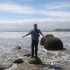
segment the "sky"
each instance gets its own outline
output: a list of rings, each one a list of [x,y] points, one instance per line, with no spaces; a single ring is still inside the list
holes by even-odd
[[[70,0],[0,0],[0,31],[28,31],[32,29],[33,29],[33,25],[35,22],[38,26],[38,30],[39,29],[43,31],[50,31],[56,29],[70,29]]]

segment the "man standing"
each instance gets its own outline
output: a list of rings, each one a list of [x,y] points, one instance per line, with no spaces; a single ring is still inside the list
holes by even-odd
[[[24,36],[21,37],[29,36],[27,35],[31,34],[32,43],[31,44],[31,58],[33,58],[34,57],[34,53],[35,53],[35,57],[38,57],[37,56],[38,46],[39,34],[40,33],[45,39],[45,37],[39,29],[37,29],[37,24],[32,25],[34,26],[34,29],[29,32],[29,33]],[[35,48],[35,49],[34,50],[34,48]]]

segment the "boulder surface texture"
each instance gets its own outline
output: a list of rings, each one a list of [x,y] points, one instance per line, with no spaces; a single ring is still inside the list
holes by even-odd
[[[62,41],[58,38],[53,36],[52,34],[45,35],[46,38],[43,38],[43,36],[40,42],[41,45],[44,46],[45,49],[50,50],[63,50],[63,45]]]
[[[30,58],[28,61],[29,64],[42,64],[42,62],[40,58],[38,56],[37,58],[33,57],[35,58]]]

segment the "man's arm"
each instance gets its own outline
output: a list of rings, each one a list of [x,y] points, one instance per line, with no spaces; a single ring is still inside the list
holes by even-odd
[[[23,38],[29,35],[31,33],[29,33],[27,34],[21,37],[23,37]]]
[[[43,38],[47,38],[42,34],[41,30],[40,33],[43,37]]]
[[[45,38],[46,38],[41,32],[40,34]]]

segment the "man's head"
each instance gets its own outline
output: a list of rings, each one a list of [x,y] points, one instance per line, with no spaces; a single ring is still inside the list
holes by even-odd
[[[32,25],[34,26],[34,29],[37,29],[37,24]]]

